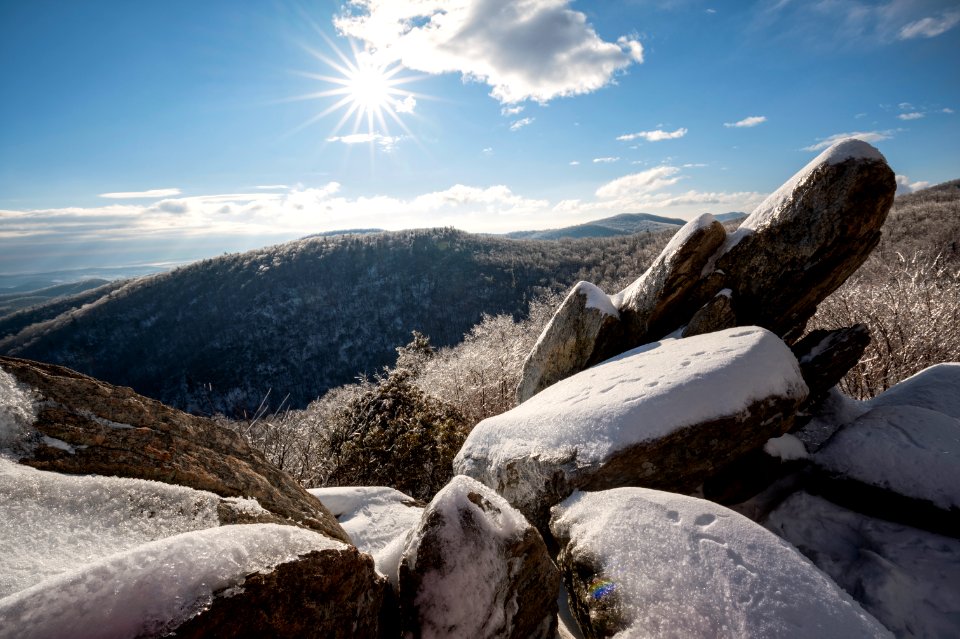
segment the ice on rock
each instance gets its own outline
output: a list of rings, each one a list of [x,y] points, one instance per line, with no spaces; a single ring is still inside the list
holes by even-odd
[[[359,551],[373,555],[377,570],[396,583],[396,573],[406,534],[419,523],[423,510],[412,497],[390,487],[327,487],[307,490],[316,497],[332,512]]]
[[[32,424],[36,421],[36,407],[30,389],[0,367],[0,457],[17,457],[31,447],[31,436],[38,436],[32,428]]]
[[[553,509],[551,530],[563,548],[559,560],[581,622],[604,626],[594,630],[597,636],[712,637],[809,637],[846,639],[889,636],[888,631],[787,542],[746,518],[715,503],[686,496],[641,488],[621,488],[596,492],[577,492]]]
[[[227,526],[190,532],[141,545],[97,560],[46,580],[0,600],[0,638],[41,639],[82,636],[86,639],[117,639],[141,636],[159,636],[197,614],[212,601],[213,594],[228,587],[239,586],[248,574],[271,571],[277,566],[314,551],[347,548],[346,544],[302,528],[272,524]]]
[[[960,420],[936,411],[914,406],[878,406],[842,428],[815,456],[815,462],[830,473],[846,477],[909,497],[929,501],[943,509],[960,508]]]
[[[819,567],[848,592],[854,593],[862,605],[899,637],[960,637],[960,540],[866,516],[841,507],[819,497],[800,492],[791,496],[769,515],[765,523],[767,527],[800,549]]]

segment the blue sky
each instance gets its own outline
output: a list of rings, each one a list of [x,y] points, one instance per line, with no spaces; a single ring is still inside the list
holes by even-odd
[[[267,1],[61,2],[0,2],[0,273],[185,260],[261,246],[321,231],[365,226],[391,229],[449,225],[473,232],[556,227],[623,212],[647,212],[687,219],[702,212],[749,211],[836,136],[857,134],[882,150],[906,190],[960,177],[960,3],[917,0],[766,0],[757,2],[504,0],[359,0],[351,3]]]

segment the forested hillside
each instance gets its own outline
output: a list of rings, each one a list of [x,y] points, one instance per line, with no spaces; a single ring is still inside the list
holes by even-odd
[[[276,403],[289,393],[288,405],[302,407],[329,389],[393,362],[396,346],[407,342],[413,329],[426,333],[437,346],[455,344],[485,313],[522,315],[537,294],[566,289],[581,278],[614,287],[640,274],[669,238],[670,232],[613,238],[557,241],[523,241],[467,234],[447,228],[387,233],[310,238],[250,252],[201,261],[164,274],[138,279],[92,302],[26,328],[0,341],[0,353],[61,364],[195,412],[240,414],[254,410],[269,390]]]

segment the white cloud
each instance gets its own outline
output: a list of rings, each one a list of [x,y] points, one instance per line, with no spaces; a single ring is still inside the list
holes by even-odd
[[[576,160],[572,161],[570,161],[569,164],[571,166],[576,166],[580,165],[580,162]]]
[[[902,102],[898,104],[898,108],[903,111],[910,111],[915,109],[915,108],[911,103],[907,102]]]
[[[620,198],[630,195],[644,194],[654,192],[677,183],[682,178],[678,175],[681,169],[671,166],[663,165],[645,171],[624,176],[609,182],[598,188],[595,193],[598,198]]]
[[[686,163],[682,165],[682,168],[702,168],[708,166],[706,163]]]
[[[943,13],[938,17],[925,17],[919,20],[904,25],[900,30],[898,36],[900,40],[910,39],[919,37],[932,38],[942,34],[956,26],[960,21],[960,10],[951,10]]]
[[[166,189],[156,189],[143,191],[125,192],[100,193],[98,197],[110,199],[140,199],[159,198],[175,196],[181,193],[180,189],[176,188],[170,188]]]
[[[285,190],[289,188],[289,185],[277,184],[275,185],[259,185],[254,188],[262,190]]]
[[[593,92],[611,83],[617,73],[643,60],[643,49],[636,37],[621,37],[615,43],[601,40],[583,13],[569,8],[570,0],[526,0],[511,2],[500,0],[352,0],[333,22],[340,33],[360,40],[384,62],[398,61],[408,68],[433,74],[460,73],[465,80],[484,82],[491,87],[491,95],[503,103],[515,103],[528,99],[543,102],[559,97]]]
[[[766,116],[750,116],[736,122],[732,122],[724,123],[724,126],[728,128],[747,128],[756,126],[767,121]]]
[[[512,131],[516,131],[534,122],[536,118],[530,117],[526,117],[515,121],[510,125],[509,129]]]
[[[717,10],[712,8],[709,8],[704,11],[709,14],[716,14],[717,12]]]
[[[346,145],[363,144],[376,144],[381,147],[384,151],[392,151],[403,138],[402,136],[390,136],[377,133],[356,133],[343,136],[333,136],[326,139],[327,142],[339,142]]]
[[[902,113],[897,116],[899,119],[907,121],[911,120],[915,120],[924,118],[924,114],[920,112],[912,111],[914,112]]]
[[[942,112],[946,114],[953,114],[955,111],[952,109],[948,107],[946,107],[942,109]]]
[[[818,151],[826,148],[830,146],[835,142],[845,138],[853,137],[869,143],[875,143],[893,138],[894,130],[885,130],[884,131],[852,132],[835,134],[825,138],[819,139],[817,142],[801,149],[807,151]]]
[[[402,100],[394,99],[391,101],[391,105],[394,111],[398,114],[409,114],[414,112],[417,103],[415,99],[412,95],[407,95]]]
[[[621,135],[616,138],[619,141],[632,141],[638,139],[643,139],[649,142],[653,142],[671,139],[683,138],[689,130],[685,128],[678,128],[676,131],[669,132],[658,129],[650,131],[642,131],[634,133]]]
[[[896,175],[897,189],[896,194],[899,195],[910,193],[930,186],[930,182],[926,181],[919,181],[911,182],[907,176],[898,174]]]
[[[518,106],[501,107],[501,115],[506,116],[510,116],[517,115],[523,111],[525,107],[522,105],[516,105]]]
[[[600,157],[594,158],[592,160],[593,163],[614,163],[619,161],[621,159],[618,157]]]
[[[491,147],[486,147],[482,149],[482,151],[483,155],[488,156],[492,156],[494,153],[494,149]]]

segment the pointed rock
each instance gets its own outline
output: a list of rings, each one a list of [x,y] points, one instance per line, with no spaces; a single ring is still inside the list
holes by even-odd
[[[733,290],[738,320],[744,324],[755,324],[769,329],[791,342],[800,336],[807,321],[814,313],[818,304],[844,282],[867,258],[879,241],[883,223],[892,204],[896,189],[894,174],[879,151],[865,142],[851,138],[836,143],[812,161],[759,206],[728,239],[714,267],[725,272]]]
[[[737,326],[737,319],[733,307],[731,289],[723,289],[695,313],[681,333],[684,338],[723,330]]]
[[[405,636],[431,638],[552,638],[556,632],[558,595],[560,578],[540,535],[523,516],[492,490],[467,477],[457,476],[433,498],[406,546],[400,565],[400,597]]]
[[[812,331],[791,347],[800,365],[801,372],[810,390],[810,402],[816,403],[822,400],[828,391],[832,388],[858,363],[870,341],[869,329],[863,323],[831,331],[823,330]]]

